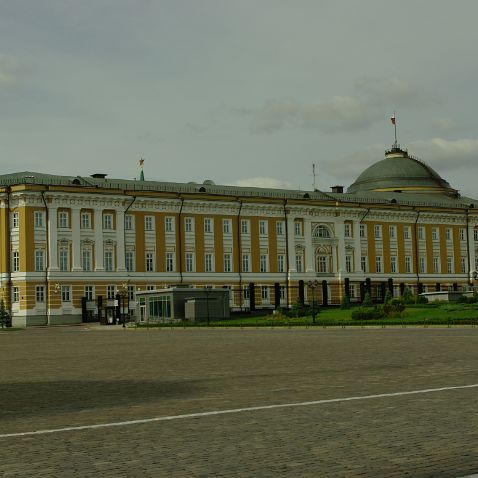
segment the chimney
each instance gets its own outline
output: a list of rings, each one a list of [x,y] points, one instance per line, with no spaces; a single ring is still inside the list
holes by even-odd
[[[331,191],[334,193],[343,194],[343,188],[345,187],[338,185],[331,187]]]

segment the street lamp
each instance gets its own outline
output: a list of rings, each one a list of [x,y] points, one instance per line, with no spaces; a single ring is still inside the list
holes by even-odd
[[[316,289],[319,285],[319,281],[315,280],[313,281],[308,281],[307,286],[308,284],[308,288],[311,290],[312,296],[312,314],[313,324],[315,324],[316,311],[315,304],[315,291]]]
[[[129,300],[128,287],[128,283],[123,283],[121,287],[118,292],[120,296],[120,314],[122,318],[122,327],[125,328],[126,316],[124,309],[126,303],[128,314],[129,312]]]

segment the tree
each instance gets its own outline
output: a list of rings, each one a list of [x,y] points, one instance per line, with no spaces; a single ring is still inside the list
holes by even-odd
[[[372,306],[372,299],[370,293],[367,291],[364,296],[364,298],[362,304],[364,306]]]

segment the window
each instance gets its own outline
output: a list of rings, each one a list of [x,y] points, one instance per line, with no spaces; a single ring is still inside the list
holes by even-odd
[[[268,232],[267,221],[265,221],[261,220],[260,222],[259,220],[259,234],[263,236],[268,234]]]
[[[412,260],[411,256],[405,256],[405,272],[407,273],[411,273],[412,271]]]
[[[321,255],[320,254],[317,258],[317,272],[322,273],[327,273],[328,271],[328,266],[327,268],[328,263],[327,256]]]
[[[294,223],[294,232],[295,236],[302,236],[302,223],[297,221],[295,222]]]
[[[135,299],[135,286],[133,285],[129,285],[128,288],[128,298],[130,301],[134,301]]]
[[[421,273],[425,273],[426,269],[426,266],[425,257],[421,256],[420,258],[419,256],[419,272]]]
[[[113,215],[109,213],[105,213],[107,214],[103,214],[103,229],[108,230],[114,229],[113,228]]]
[[[42,211],[34,211],[34,227],[37,228],[44,228],[43,213]]]
[[[223,219],[223,233],[226,234],[230,234],[232,231],[232,224],[230,219]]]
[[[153,272],[154,270],[154,253],[152,252],[147,252],[145,257],[146,261],[146,271],[149,272]]]
[[[135,267],[134,266],[134,252],[132,251],[126,251],[125,256],[125,266],[127,271],[129,272],[134,271]]]
[[[452,230],[451,228],[447,228],[445,232],[446,237],[446,241],[451,241],[452,239]]]
[[[349,273],[352,272],[352,256],[348,255],[345,258],[346,273],[347,272]]]
[[[91,249],[85,249],[87,248],[81,250],[81,256],[82,270],[85,271],[91,271],[92,269],[92,259],[91,261],[92,256]]]
[[[243,297],[245,300],[249,300],[250,298],[250,291],[248,287],[246,286],[244,286],[243,291]]]
[[[145,231],[153,231],[154,229],[154,220],[153,216],[145,216],[144,223],[145,227]]]
[[[43,271],[45,267],[44,260],[44,250],[40,249],[36,249],[38,250],[35,250],[35,271]]]
[[[174,218],[172,217],[165,217],[165,232],[174,232]]]
[[[205,272],[213,272],[213,254],[209,253],[206,253],[205,256]]]
[[[224,254],[224,272],[230,272],[232,271],[232,267],[231,254]]]
[[[367,272],[367,257],[365,256],[361,256],[361,268],[362,272]]]
[[[475,228],[473,231],[473,233],[474,241],[478,241],[478,229]]]
[[[303,272],[303,255],[301,254],[296,254],[295,260],[296,266],[296,271],[299,272]]]
[[[19,214],[18,212],[14,212],[12,215],[12,227],[14,228],[18,228],[19,226]]]
[[[375,261],[375,267],[376,273],[381,273],[382,271],[382,257],[380,256],[376,256]]]
[[[68,271],[69,269],[69,250],[66,248],[61,248],[59,251],[59,267],[60,271]]]
[[[166,271],[169,272],[174,272],[174,254],[170,252],[167,252],[166,255]]]
[[[243,254],[242,257],[242,271],[245,272],[249,272],[249,254]]]
[[[452,274],[453,272],[453,257],[447,257],[447,273]]]
[[[267,286],[261,286],[261,298],[262,302],[267,303],[269,302],[269,287]]]
[[[466,257],[461,257],[460,260],[460,267],[461,273],[465,273],[467,272],[466,261]]]
[[[71,286],[67,285],[62,285],[61,288],[61,301],[64,302],[71,302]]]
[[[374,237],[377,238],[381,238],[382,236],[382,226],[380,225],[374,225]]]
[[[191,218],[185,218],[185,232],[193,232],[193,219]]]
[[[125,215],[124,219],[125,229],[126,230],[132,230],[133,228],[133,216],[131,215]]]
[[[425,232],[424,227],[418,227],[418,239],[420,240],[424,240],[425,238]]]
[[[147,285],[146,288],[147,291],[151,291],[155,290],[155,285]]]
[[[36,286],[35,289],[35,295],[36,301],[37,303],[41,303],[44,302],[45,298],[45,290],[44,286]]]
[[[397,271],[397,257],[395,256],[391,256],[390,259],[390,272],[392,273],[396,273]]]
[[[204,221],[204,232],[207,233],[211,233],[213,232],[213,228],[212,219],[210,218],[205,218]]]
[[[432,232],[431,230],[432,236],[432,240],[436,240],[435,241],[439,239],[438,229],[436,228],[432,228]]]
[[[186,272],[194,272],[194,257],[193,253],[186,253],[185,260],[186,258]]]
[[[19,287],[15,286],[12,289],[12,301],[15,302],[19,302],[20,295],[19,294]]]
[[[348,238],[352,237],[351,230],[351,224],[347,223],[345,223],[344,226],[344,236]]]
[[[326,226],[322,225],[319,225],[317,228],[315,233],[317,237],[324,238],[329,238],[331,235],[329,230]]]
[[[285,270],[285,256],[281,254],[277,256],[277,268],[278,272],[284,272]]]
[[[395,225],[390,225],[389,228],[389,238],[392,239],[396,239],[397,235],[397,229]]]
[[[105,271],[113,271],[114,269],[113,256],[113,251],[109,250],[105,251],[104,252],[104,267]]]
[[[411,227],[409,226],[404,226],[404,230],[403,228],[404,234],[404,239],[408,240],[409,239],[411,238]]]
[[[69,226],[69,216],[67,211],[60,211],[58,214],[58,227],[61,228],[68,228]]]
[[[115,299],[116,291],[116,286],[114,285],[108,285],[107,288],[107,299],[112,300],[110,299]]]
[[[264,254],[261,254],[260,257],[260,272],[267,272],[268,270],[268,256]]]
[[[284,221],[277,221],[276,224],[276,234],[279,236],[284,235],[284,231],[285,229],[284,225]]]
[[[360,223],[359,234],[361,238],[366,237],[366,232],[365,225],[361,224]]]
[[[355,299],[356,297],[356,289],[355,284],[350,284],[349,287],[349,298],[351,299]]]
[[[460,228],[459,233],[460,240],[463,241],[465,240],[465,230],[464,228]]]
[[[84,295],[87,301],[91,301],[94,300],[95,296],[94,286],[90,285],[86,285],[84,288]]]
[[[81,215],[80,220],[81,220],[80,224],[82,229],[90,229],[91,227],[91,214],[88,212],[82,212]]]
[[[433,272],[435,273],[439,273],[440,271],[440,267],[439,258],[437,257],[433,257]]]

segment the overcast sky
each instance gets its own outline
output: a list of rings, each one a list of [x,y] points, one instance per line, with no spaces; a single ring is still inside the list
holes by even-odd
[[[112,177],[131,178],[139,176],[138,161],[143,156],[145,179],[186,182],[213,179],[216,183],[312,189],[312,163],[316,165],[316,187],[326,191],[335,184],[349,186],[361,171],[381,158],[395,138],[389,118],[396,109],[399,143],[428,164],[464,194],[478,197],[475,186],[478,175],[478,138],[476,125],[478,93],[478,1],[467,0],[155,0],[0,0],[0,157],[2,174],[24,170],[71,175],[89,175],[100,171]]]

